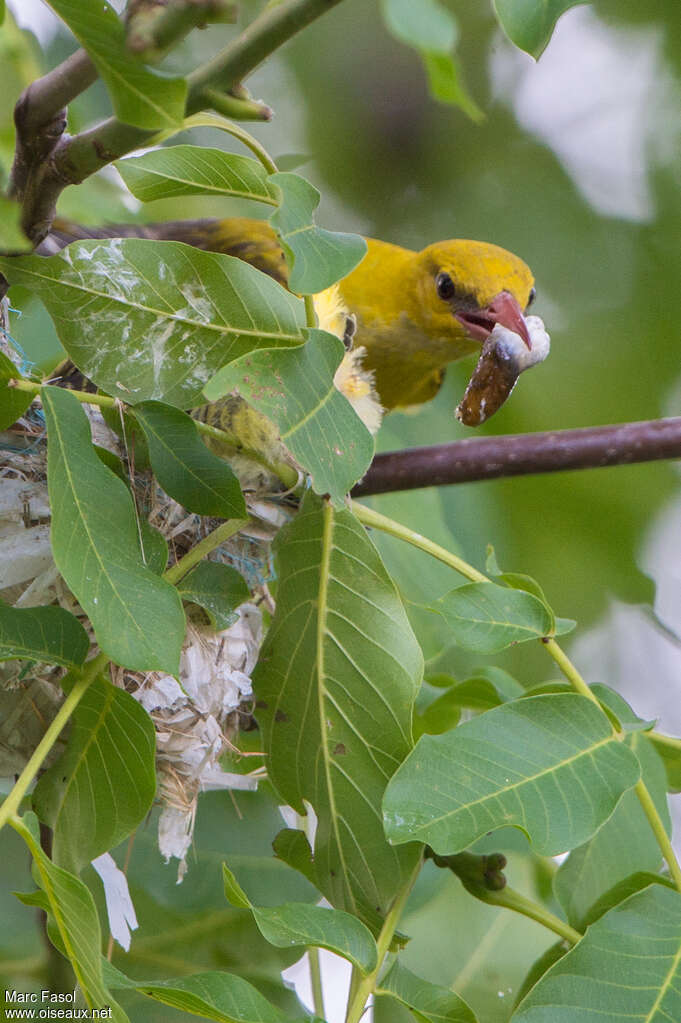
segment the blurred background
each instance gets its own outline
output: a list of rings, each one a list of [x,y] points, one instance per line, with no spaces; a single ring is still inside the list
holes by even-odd
[[[477,434],[502,434],[586,426],[679,414],[681,401],[681,329],[677,307],[681,269],[681,7],[677,0],[599,0],[567,11],[539,62],[514,48],[497,27],[490,4],[446,0],[459,21],[458,60],[467,89],[485,115],[478,123],[430,96],[420,56],[388,35],[376,2],[345,0],[250,77],[250,91],[276,109],[270,125],[248,125],[275,157],[300,155],[300,171],[322,191],[318,223],[418,248],[445,237],[466,237],[496,242],[523,257],[535,272],[538,296],[534,309],[552,336],[549,361],[522,377],[511,399]],[[472,484],[375,498],[372,506],[459,552],[482,569],[491,543],[502,569],[529,573],[539,580],[556,612],[579,622],[565,644],[586,678],[618,688],[643,718],[659,718],[661,729],[681,736],[681,502],[678,467],[670,462]],[[551,941],[536,925],[478,906],[460,935],[442,947],[453,904],[472,905],[454,881],[444,883],[434,872],[426,872],[405,924],[424,976],[456,986],[488,1023],[507,1020],[523,973]],[[419,608],[457,583],[448,571],[387,538],[375,537],[386,562],[401,586],[431,670],[464,679],[480,660],[450,648],[444,628]],[[65,191],[59,211],[87,223],[255,213],[251,206],[204,199],[150,204],[143,209],[124,193],[115,171],[108,170],[82,187]],[[471,436],[452,415],[473,367],[470,359],[450,368],[438,398],[416,415],[392,414],[377,437],[382,451]],[[41,62],[39,49],[4,28],[0,81],[5,104],[0,115],[0,158],[6,167],[11,150],[11,113],[15,98]],[[12,294],[24,314],[11,327],[32,361],[48,367],[58,350],[49,319],[36,300]],[[50,67],[74,49],[74,42],[40,0],[8,0],[19,22],[41,39]],[[527,645],[490,659],[528,685],[556,676],[538,645]],[[185,71],[205,59],[232,36],[236,28],[222,25],[197,33],[167,64]],[[71,131],[107,114],[106,92],[97,84],[70,109]],[[237,150],[237,144],[218,132],[193,132],[192,141]],[[543,885],[516,835],[517,873],[534,871],[532,885]],[[242,24],[263,5],[242,0]],[[376,1009],[376,1023],[410,1017]],[[135,1019],[156,1020],[147,1002]],[[203,856],[201,822],[197,834],[197,856]],[[190,867],[184,898],[198,872]],[[158,1018],[181,1018],[165,1008]],[[509,944],[519,959],[509,966]]]

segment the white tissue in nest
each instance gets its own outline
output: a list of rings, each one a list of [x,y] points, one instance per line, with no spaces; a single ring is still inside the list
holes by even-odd
[[[262,640],[262,623],[260,611],[252,604],[244,604],[238,610],[239,618],[231,627],[218,633],[190,622],[180,664],[180,685],[172,676],[154,675],[134,694],[151,715],[157,731],[157,765],[159,773],[159,794],[163,807],[159,824],[159,848],[166,861],[172,856],[179,859],[178,880],[182,880],[186,867],[185,858],[192,841],[198,793],[202,790],[243,788],[254,789],[257,783],[255,779],[222,771],[218,760],[229,745],[225,732],[229,729],[228,718],[252,692],[250,674],[255,665]]]

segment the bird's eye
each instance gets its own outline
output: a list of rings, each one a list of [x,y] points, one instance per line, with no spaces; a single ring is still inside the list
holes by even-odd
[[[536,298],[536,288],[532,287],[530,290],[527,303],[526,308],[528,308],[532,305]]]
[[[454,297],[456,289],[454,282],[449,274],[445,272],[440,272],[437,276],[435,282],[438,296],[444,300],[448,300]]]

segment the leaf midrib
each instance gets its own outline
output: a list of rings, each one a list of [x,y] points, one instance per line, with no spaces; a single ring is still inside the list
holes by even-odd
[[[328,501],[323,508],[323,525],[318,600],[317,629],[317,650],[316,665],[318,704],[321,746],[333,833],[345,881],[346,890],[351,900],[355,913],[357,909],[353,888],[349,881],[349,872],[345,860],[344,849],[338,825],[339,821],[331,775],[331,759],[328,746],[327,731],[324,727],[325,716],[324,701],[326,694],[325,683],[324,650],[327,633],[328,591],[331,558],[333,550],[334,510]]]

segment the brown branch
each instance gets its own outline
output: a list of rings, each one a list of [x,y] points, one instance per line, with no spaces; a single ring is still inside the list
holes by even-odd
[[[352,497],[504,477],[629,464],[657,460],[681,458],[681,417],[616,425],[476,439],[378,454],[364,478],[353,490]]]
[[[63,183],[53,196],[51,192],[43,193],[43,179],[54,153],[62,143],[66,125],[66,105],[89,86],[97,77],[96,69],[85,51],[79,50],[57,67],[28,86],[21,95],[15,107],[14,116],[16,131],[15,155],[10,176],[8,194],[22,203],[24,209],[23,226],[29,238],[37,240],[46,234],[54,214],[54,205]]]

